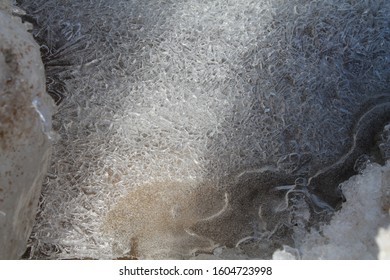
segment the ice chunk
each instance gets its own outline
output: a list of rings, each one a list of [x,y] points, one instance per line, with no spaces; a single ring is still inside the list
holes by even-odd
[[[27,240],[31,232],[37,209],[43,180],[46,174],[51,152],[51,143],[50,139],[51,127],[51,119],[53,112],[53,102],[46,93],[44,70],[38,46],[19,19],[14,18],[0,9],[0,249],[0,259],[11,259],[20,258],[26,248]]]

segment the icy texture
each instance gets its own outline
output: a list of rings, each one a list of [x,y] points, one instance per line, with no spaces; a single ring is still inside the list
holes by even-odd
[[[8,14],[11,10],[11,4],[9,0],[0,0],[0,10],[4,12],[8,12]]]
[[[376,164],[371,164],[359,175],[353,177],[342,185],[347,202],[343,204],[343,208],[337,213],[333,217],[329,225],[322,226],[320,232],[313,230],[311,234],[306,237],[300,250],[303,259],[371,259],[384,258],[389,256],[388,233],[388,226],[390,222],[389,202],[390,186],[390,162],[387,162],[386,166],[382,167]]]
[[[312,228],[310,233],[306,232],[296,240],[294,247],[285,245],[275,251],[272,256],[273,259],[278,260],[313,259],[389,259],[390,253],[390,230],[389,226],[390,220],[390,160],[385,166],[369,163],[362,173],[351,178],[342,184],[342,189],[346,197],[346,201],[343,205],[342,209],[335,214],[329,224],[323,225],[317,230]],[[202,254],[193,259],[249,259],[251,252],[244,248],[237,247],[233,249],[228,249],[224,247],[220,247],[215,249],[212,255],[208,254]]]
[[[284,0],[233,1],[225,0],[197,1],[132,1],[20,0],[19,4],[29,12],[24,18],[35,25],[33,33],[40,44],[48,78],[48,90],[60,106],[53,122],[62,139],[56,144],[52,166],[44,189],[41,210],[31,239],[30,254],[32,258],[113,258],[135,252],[133,237],[146,229],[162,230],[165,236],[174,233],[162,228],[157,219],[141,222],[137,215],[153,216],[156,212],[165,217],[168,209],[181,207],[183,201],[177,201],[176,192],[163,191],[158,204],[143,208],[145,196],[155,189],[177,188],[184,191],[212,185],[216,192],[216,207],[224,203],[226,194],[233,206],[235,178],[245,170],[261,170],[266,166],[289,179],[282,184],[276,180],[266,186],[259,185],[256,193],[267,195],[268,188],[290,186],[279,194],[295,189],[295,178],[308,178],[321,169],[330,166],[351,149],[353,129],[367,100],[378,95],[386,95],[389,103],[390,55],[390,1],[328,0],[324,1]],[[209,228],[201,231],[231,245],[246,237],[258,237],[258,222],[244,225],[245,231],[234,230],[226,231],[226,236]],[[149,233],[151,243],[136,245],[144,251],[136,253],[137,257],[158,257],[160,243],[164,247],[162,257],[168,256],[169,242],[153,241],[157,233]],[[293,194],[296,204],[288,204],[280,222],[273,221],[270,226],[284,223],[289,207],[301,207],[316,200],[304,189],[297,197]],[[185,257],[200,245],[185,241],[172,247],[174,256],[177,248]],[[219,217],[222,213],[218,207],[198,218]],[[233,221],[223,227],[239,228],[244,221]],[[209,198],[198,197],[196,207],[202,208]],[[241,198],[250,198],[249,188],[241,184],[243,190]],[[243,216],[247,207],[235,203],[236,210]],[[299,220],[306,227],[308,217],[305,213]],[[252,205],[251,213],[259,213],[259,205]],[[253,201],[267,201],[267,197],[257,198]],[[183,222],[179,227],[191,227]],[[175,224],[169,215],[169,224]]]
[[[51,119],[55,105],[45,91],[45,79],[44,70],[39,51],[39,47],[27,31],[20,19],[11,16],[0,9],[0,259],[16,259],[21,257],[25,250],[27,241],[32,229],[36,213],[43,180],[46,174],[51,152]]]
[[[389,124],[387,125],[386,125],[383,131],[380,135],[379,144],[379,148],[381,155],[384,160],[389,160],[390,158],[390,124]]]
[[[127,256],[134,258],[180,258],[191,255],[197,251],[211,252],[215,245],[211,239],[197,235],[190,228],[200,220],[208,220],[226,208],[226,199],[211,186],[204,185],[200,187],[196,184],[185,184],[176,182],[162,182],[161,184],[145,185],[127,194],[108,214],[106,226],[115,239],[114,248],[120,252],[122,245],[128,245],[130,236],[130,242],[132,247]]]

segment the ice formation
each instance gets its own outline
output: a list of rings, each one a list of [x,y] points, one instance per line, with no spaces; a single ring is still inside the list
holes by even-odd
[[[337,185],[354,173],[353,166],[374,145],[374,135],[389,117],[390,41],[390,1],[342,0],[309,1],[305,0],[272,0],[243,1],[223,0],[199,1],[126,1],[18,0],[18,4],[28,13],[22,18],[34,25],[33,33],[40,45],[46,68],[48,90],[58,103],[58,112],[54,118],[54,127],[61,137],[55,145],[54,157],[44,189],[39,213],[26,257],[37,258],[110,258],[126,257],[148,258],[189,258],[196,252],[210,251],[221,246],[238,247],[249,257],[271,257],[274,250],[286,246],[293,248],[309,229],[329,220],[343,199]]]
[[[26,26],[22,24],[20,18],[12,17],[11,12],[18,12],[11,8],[8,1],[0,0],[0,7],[0,259],[13,259],[20,258],[26,249],[26,245],[34,223],[43,181],[45,177],[50,160],[52,131],[51,130],[51,119],[54,109],[54,104],[51,98],[46,94],[44,69],[39,50],[39,46],[28,32]]]
[[[330,223],[321,227],[320,231],[313,230],[306,238],[302,239],[302,244],[300,248],[301,259],[389,259],[390,206],[389,202],[390,194],[390,161],[383,167],[376,164],[369,164],[362,173],[353,177],[341,185],[347,200],[340,211],[335,214]],[[274,253],[274,258],[279,258],[284,259],[297,257],[292,254],[285,251],[287,250],[281,250]]]

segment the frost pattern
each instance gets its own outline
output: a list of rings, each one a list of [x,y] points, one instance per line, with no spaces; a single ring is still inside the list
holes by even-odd
[[[131,245],[123,243],[115,250],[113,237],[102,233],[107,215],[124,196],[138,188],[163,182],[201,185],[206,181],[221,189],[229,185],[230,178],[244,171],[269,166],[286,175],[310,177],[320,169],[337,161],[349,148],[356,114],[367,99],[379,94],[388,94],[390,77],[390,1],[343,0],[310,1],[306,0],[210,1],[145,1],[135,0],[123,1],[19,0],[20,6],[29,12],[23,19],[35,23],[34,35],[41,44],[48,80],[48,90],[59,103],[59,111],[52,123],[62,138],[56,144],[52,165],[41,200],[41,209],[31,240],[30,257],[35,258],[119,258]],[[304,225],[309,217],[303,213],[296,222]],[[298,208],[307,203],[298,197],[294,197]]]

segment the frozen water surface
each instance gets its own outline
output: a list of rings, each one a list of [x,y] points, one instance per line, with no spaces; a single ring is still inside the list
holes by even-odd
[[[58,112],[53,120],[55,129],[61,137],[56,144],[50,172],[45,183],[38,215],[26,258],[187,258],[223,247],[238,249],[249,258],[270,258],[273,252],[283,246],[298,248],[307,232],[330,220],[334,211],[340,208],[344,196],[337,186],[355,173],[356,162],[383,161],[374,148],[376,134],[381,131],[390,114],[390,2],[378,0],[327,0],[323,1],[285,0],[232,1],[226,0],[196,1],[128,1],[18,0],[18,5],[28,13],[22,18],[34,24],[33,34],[40,44],[47,75],[47,89],[58,104]]]

